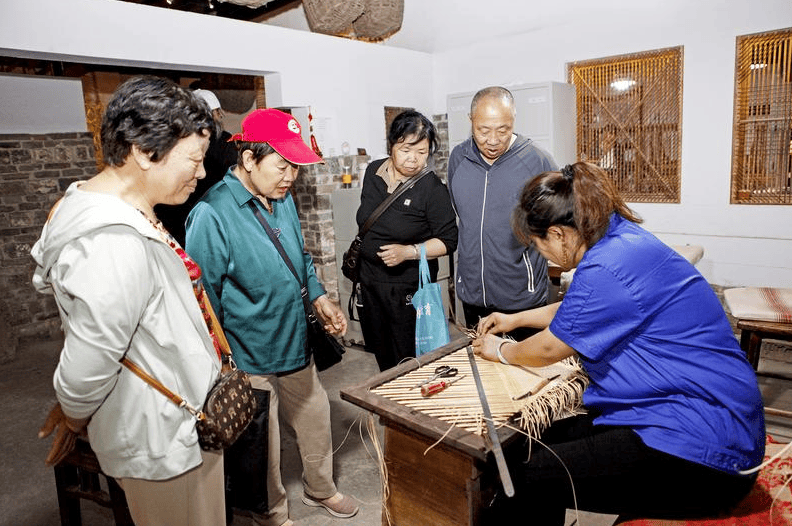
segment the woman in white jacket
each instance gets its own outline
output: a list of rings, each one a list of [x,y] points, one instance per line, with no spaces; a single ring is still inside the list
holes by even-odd
[[[110,100],[102,122],[102,150],[106,167],[90,180],[73,183],[55,208],[32,252],[37,265],[34,282],[39,290],[55,294],[64,329],[64,345],[53,380],[58,401],[40,435],[57,431],[47,462],[55,464],[67,454],[77,434],[85,432],[104,472],[117,479],[124,490],[136,525],[221,525],[225,523],[222,452],[201,451],[193,417],[120,364],[125,355],[194,407],[201,407],[221,368],[218,347],[201,311],[200,270],[163,229],[152,209],[157,204],[181,204],[205,175],[202,162],[214,124],[206,103],[167,79],[137,76],[121,85]]]

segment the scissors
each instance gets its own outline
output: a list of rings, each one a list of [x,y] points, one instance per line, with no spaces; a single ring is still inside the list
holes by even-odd
[[[437,366],[434,371],[434,376],[414,386],[415,387],[420,387],[433,381],[439,378],[448,378],[453,377],[457,375],[459,371],[457,367],[443,366]]]

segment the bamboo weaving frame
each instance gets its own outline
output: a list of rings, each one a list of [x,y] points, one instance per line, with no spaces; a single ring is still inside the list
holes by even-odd
[[[737,37],[736,50],[731,190],[731,204],[792,204],[792,28],[783,30]]]
[[[582,403],[582,392],[589,383],[577,361],[570,359],[553,366],[549,370],[535,369],[535,373],[513,376],[510,372],[519,372],[519,368],[485,360],[477,356],[477,364],[495,425],[499,427],[516,419],[529,437],[538,438],[543,430],[550,426],[554,419],[575,414]],[[373,393],[478,435],[483,435],[486,431],[482,407],[475,385],[465,346],[435,361],[372,389]],[[460,380],[437,395],[422,398],[416,382],[432,379],[434,368],[440,364],[458,368]],[[563,377],[559,377],[527,397],[526,390],[539,382],[538,378],[545,377],[549,379],[557,373],[562,373]],[[517,399],[513,395],[524,395]]]
[[[680,171],[682,119],[682,77],[683,55],[681,47],[671,48],[570,63],[568,67],[568,81],[577,87],[577,159],[593,162],[608,172],[626,200],[632,202],[680,203]]]
[[[341,389],[341,398],[379,415],[392,424],[414,431],[432,440],[440,439],[447,445],[475,458],[486,460],[489,447],[483,436],[484,429],[480,403],[466,357],[462,360],[459,356],[472,339],[463,337],[418,358],[408,360],[367,380],[362,384]],[[536,438],[555,419],[578,413],[582,403],[582,394],[589,380],[576,360],[553,365],[567,370],[559,379],[548,384],[535,396],[528,396],[517,401],[519,407],[514,407],[510,401],[502,408],[497,394],[490,400],[490,388],[499,389],[496,384],[485,382],[490,407],[500,440],[504,444],[515,438],[517,433],[505,424],[517,425],[529,437]],[[427,399],[422,399],[419,388],[408,389],[418,381],[431,378],[435,367],[442,364],[458,366],[460,375],[466,376],[442,392]],[[480,370],[501,367],[501,365],[478,358],[477,363]],[[459,396],[464,399],[475,398],[472,403],[459,404],[450,400]]]

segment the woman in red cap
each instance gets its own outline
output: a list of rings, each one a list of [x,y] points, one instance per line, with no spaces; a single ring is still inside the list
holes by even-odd
[[[336,517],[351,517],[357,513],[358,506],[355,500],[338,492],[333,480],[331,427],[328,397],[318,378],[316,367],[306,351],[306,320],[300,291],[304,286],[317,314],[330,334],[344,335],[347,328],[347,321],[338,306],[329,299],[317,277],[311,256],[305,250],[298,215],[290,190],[301,166],[324,162],[302,141],[300,125],[292,116],[274,109],[262,109],[253,112],[242,121],[242,133],[232,137],[238,148],[238,163],[229,169],[223,180],[208,191],[191,212],[187,221],[186,249],[203,269],[208,295],[224,328],[238,366],[249,373],[254,388],[269,391],[269,449],[265,492],[251,510],[257,523],[272,526],[290,525],[286,492],[281,480],[279,418],[294,429],[303,462],[304,504],[323,508]],[[266,231],[262,220],[278,239],[300,279],[295,278]]]

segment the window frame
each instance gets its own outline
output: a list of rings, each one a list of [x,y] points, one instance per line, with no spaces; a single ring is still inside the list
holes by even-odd
[[[777,30],[737,36],[735,48],[734,111],[733,118],[730,199],[731,204],[780,205],[792,205],[792,27]],[[780,77],[780,82],[775,82],[774,76]]]
[[[683,46],[673,47],[567,63],[568,82],[576,85],[577,110],[577,159],[594,162],[607,171],[627,202],[666,203],[681,203],[681,189],[682,104],[684,63]]]

